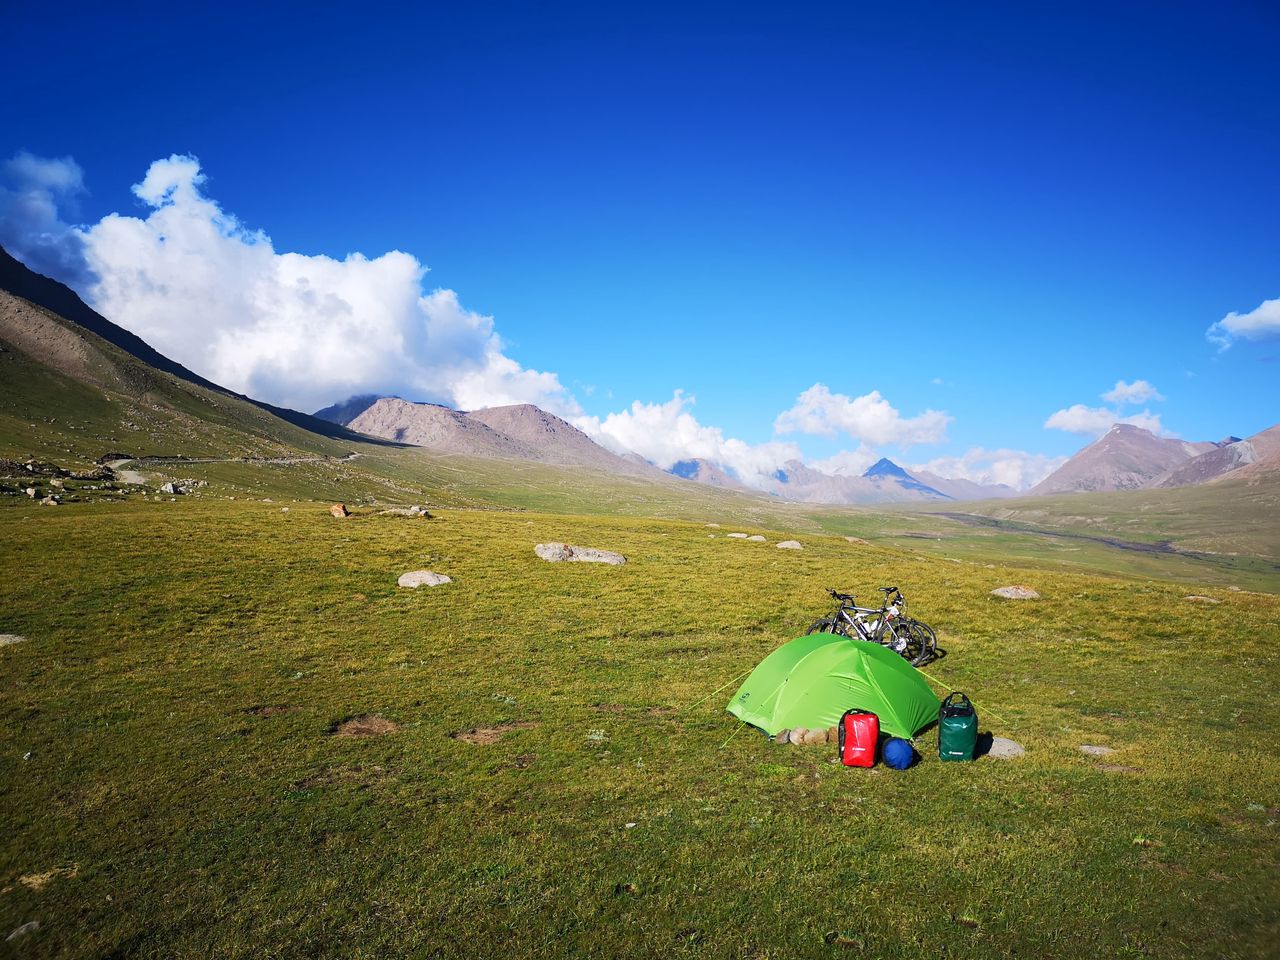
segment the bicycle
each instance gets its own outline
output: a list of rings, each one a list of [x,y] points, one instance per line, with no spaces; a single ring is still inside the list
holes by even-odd
[[[879,588],[884,595],[880,609],[857,606],[855,596],[828,589],[828,593],[837,601],[837,607],[831,616],[818,620],[806,631],[806,635],[821,632],[831,633],[853,639],[876,643],[890,648],[918,668],[936,657],[937,641],[935,632],[924,622],[905,616],[906,599],[896,586]]]

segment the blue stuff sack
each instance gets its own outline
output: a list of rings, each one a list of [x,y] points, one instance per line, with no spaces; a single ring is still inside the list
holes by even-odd
[[[915,752],[912,746],[905,740],[898,738],[891,738],[884,745],[882,751],[882,759],[885,764],[893,769],[904,770],[911,766],[915,758]]]

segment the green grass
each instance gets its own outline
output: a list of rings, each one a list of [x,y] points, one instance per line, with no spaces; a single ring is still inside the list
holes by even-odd
[[[1273,708],[1280,599],[1267,595],[1026,565],[965,563],[820,535],[817,527],[864,514],[770,508],[759,532],[806,543],[800,554],[727,539],[697,521],[450,509],[435,523],[361,512],[336,522],[320,506],[188,498],[175,503],[17,505],[0,513],[0,630],[29,637],[0,651],[0,934],[35,919],[41,930],[0,947],[0,956],[295,957],[503,956],[924,957],[1272,956],[1279,931],[1280,718]],[[723,712],[733,685],[692,707],[824,612],[825,585],[870,591],[896,581],[949,652],[929,673],[977,699],[984,727],[1026,745],[1022,759],[941,765],[932,732],[922,736],[923,763],[908,772],[843,770],[823,748],[776,747]],[[531,545],[548,538],[618,550],[631,561],[622,568],[541,563]],[[328,735],[336,721],[370,712],[402,724],[399,733],[362,740]],[[465,484],[445,486],[447,462],[428,484],[403,465],[378,468],[381,477],[469,497]],[[397,574],[424,566],[455,577],[443,588],[399,591]],[[487,747],[449,738],[455,730],[524,722]],[[1006,604],[987,592],[1010,581],[1035,585],[1043,601]],[[214,465],[226,491],[245,480],[243,465]],[[1102,763],[1078,752],[1085,742],[1119,749]],[[715,497],[695,509],[715,513],[741,501]],[[1215,607],[1183,601],[1194,590],[1222,599]],[[484,500],[512,495],[496,473]],[[38,890],[21,878],[61,870]]]

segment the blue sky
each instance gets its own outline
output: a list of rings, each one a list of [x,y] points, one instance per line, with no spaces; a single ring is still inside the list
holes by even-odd
[[[1255,432],[1280,420],[1280,320],[1249,312],[1280,296],[1280,57],[1280,9],[1264,3],[1085,5],[1034,10],[1027,4],[568,5],[562,3],[428,5],[408,16],[391,5],[187,9],[141,4],[124,13],[99,4],[9,11],[0,157],[73,158],[84,186],[57,194],[60,224],[90,228],[112,213],[145,221],[157,208],[131,191],[155,161],[177,154],[199,158],[201,195],[245,230],[268,234],[274,251],[342,258],[403,250],[431,269],[421,284],[456,292],[457,303],[434,302],[430,320],[467,363],[488,350],[486,316],[520,370],[554,374],[581,416],[601,423],[637,402],[669,405],[676,389],[697,400],[682,411],[748,445],[794,442],[811,461],[858,448],[917,464],[982,446],[1061,457],[1091,438],[1044,425],[1072,405],[1117,409],[1100,398],[1119,382],[1148,381],[1160,395],[1118,410],[1159,416],[1161,429],[1194,439]],[[775,431],[775,420],[816,384],[851,401],[875,391],[908,423],[932,409],[950,417],[936,441],[903,446],[912,431],[876,431],[838,403],[824,407],[827,434]],[[226,341],[186,341],[127,285],[118,283],[95,302],[199,366],[206,350],[213,373],[245,368]],[[91,243],[100,269],[133,269],[140,253],[120,253],[127,231],[105,231]],[[374,357],[367,369],[406,393],[434,362],[424,347],[412,378]],[[1226,350],[1205,333],[1231,311],[1246,316]],[[247,380],[249,387],[291,398],[285,372]],[[474,374],[467,389],[446,387],[436,399],[483,396]]]

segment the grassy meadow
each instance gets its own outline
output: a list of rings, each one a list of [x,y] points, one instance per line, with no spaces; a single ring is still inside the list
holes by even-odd
[[[770,510],[759,525],[714,528],[691,520],[447,509],[434,522],[378,514],[369,507],[336,521],[321,504],[185,498],[173,502],[14,504],[0,514],[0,632],[27,637],[0,650],[0,936],[34,920],[40,929],[0,945],[0,957],[941,957],[1267,957],[1280,937],[1280,717],[1269,702],[1279,679],[1280,597],[1070,568],[1037,558],[1025,565],[844,541],[807,511]],[[910,771],[843,769],[832,748],[776,746],[723,711],[740,675],[826,610],[828,585],[870,596],[884,582],[901,585],[917,615],[933,623],[948,654],[926,672],[977,700],[984,730],[1019,741],[1025,757],[942,765],[932,730],[917,742],[924,759]],[[531,549],[552,539],[624,552],[628,565],[544,564]],[[439,588],[397,589],[398,574],[426,567],[454,578]],[[372,715],[396,726],[380,736],[335,736],[343,721]],[[1011,582],[1036,587],[1041,601],[1000,602],[988,591]],[[768,536],[768,544],[726,539],[733,529]],[[1083,743],[1114,747],[1104,759],[1082,754]],[[790,536],[805,543],[802,553],[774,548]]]

